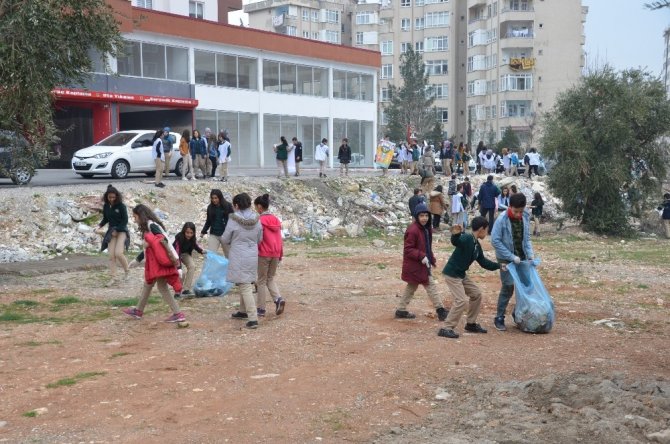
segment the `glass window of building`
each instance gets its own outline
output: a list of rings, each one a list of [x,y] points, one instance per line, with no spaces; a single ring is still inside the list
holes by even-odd
[[[425,39],[425,51],[429,52],[448,51],[448,36],[438,36],[436,37],[429,37]]]
[[[333,98],[346,98],[346,72],[338,70],[333,70],[333,81],[332,85],[333,89]]]
[[[88,49],[88,55],[91,61],[92,66],[91,71],[93,73],[106,73],[106,67],[103,60],[101,53],[93,48]]]
[[[280,80],[281,86],[280,90],[282,93],[295,94],[296,92],[296,65],[287,63],[280,63]]]
[[[437,108],[438,118],[440,121],[440,122],[444,123],[448,122],[448,109],[444,108]]]
[[[315,10],[317,9],[311,11],[311,21],[314,22],[319,22],[319,10]]]
[[[339,44],[340,42],[340,32],[338,31],[326,30],[325,35],[325,40],[330,43]]]
[[[258,63],[256,59],[241,57],[237,57],[238,63],[238,88],[255,90],[258,89],[257,81]]]
[[[200,1],[191,1],[193,0],[189,1],[189,17],[193,18],[202,19],[204,18],[204,3]]]
[[[433,60],[431,61],[426,61],[425,64],[426,72],[430,75],[446,75],[448,72],[448,60]]]
[[[426,13],[425,18],[425,28],[440,27],[449,26],[449,11],[441,11],[439,12],[434,12]]]
[[[206,128],[210,128],[214,134],[225,129],[227,130],[231,140],[232,158],[232,165],[239,166],[260,166],[260,157],[258,149],[243,149],[246,147],[259,147],[258,134],[258,115],[256,114],[221,111],[213,111],[196,109],[195,114],[196,127],[203,135]]]
[[[419,18],[415,18],[415,29],[418,30],[424,29],[425,21],[424,17],[417,17]]]
[[[280,92],[279,73],[279,62],[264,60],[263,63],[263,90],[271,92]]]
[[[393,77],[393,65],[391,64],[384,64],[381,66],[380,77],[382,79],[392,79]]]
[[[312,67],[297,65],[297,94],[311,95],[313,94]]]
[[[334,23],[336,24],[340,22],[340,12],[337,10],[326,10],[326,22],[330,23]]]
[[[401,30],[404,31],[409,31],[411,27],[411,19],[407,18],[403,18],[402,20],[401,18]]]
[[[355,44],[358,45],[362,45],[364,41],[364,33],[362,32],[356,32],[355,37]]]
[[[147,77],[160,79],[164,79],[166,74],[165,71],[165,47],[166,46],[146,43],[142,43],[142,67],[143,77]]]
[[[293,26],[286,26],[286,35],[293,36],[297,36],[297,27]]]
[[[212,85],[216,85],[216,54],[209,52],[195,50],[194,53],[195,81],[196,84]]]
[[[219,86],[230,87],[237,88],[237,57],[223,54],[216,54],[216,65],[217,79],[216,84]]]
[[[284,136],[289,140],[296,136],[303,145],[303,165],[314,165],[314,148],[324,137],[328,137],[328,130],[327,119],[281,115],[264,114],[264,120],[263,134],[264,140],[264,157],[266,166],[274,166],[274,160],[276,156],[273,150],[273,145],[279,142],[279,137]],[[329,143],[332,154],[333,144]]]
[[[329,77],[328,70],[324,68],[313,67],[313,95],[321,97],[328,97],[329,92],[328,85],[329,81]]]
[[[124,75],[141,77],[142,73],[141,58],[141,42],[126,41],[121,55],[117,59],[117,70],[120,75]]]
[[[167,79],[188,82],[188,68],[189,70],[188,51],[186,48],[179,48],[168,46],[166,46],[166,53]]]
[[[393,42],[394,41],[391,40],[387,41],[382,41],[380,45],[380,51],[382,55],[392,55],[393,53]]]
[[[136,0],[136,6],[141,8],[152,9],[153,9],[153,0]]]
[[[372,129],[372,122],[368,121],[363,121],[340,119],[333,119],[333,142],[331,148],[336,154],[343,138],[347,137],[352,153],[351,166],[360,166],[371,165],[373,158],[373,151],[375,148],[375,139]]]
[[[310,9],[306,8],[302,8],[302,20],[305,21],[309,21],[310,19]]]
[[[401,7],[411,7],[411,0],[400,0]]]
[[[411,48],[411,42],[403,42],[401,43],[401,47],[400,51],[402,53],[400,54],[405,53]]]
[[[380,93],[380,101],[383,102],[389,102],[391,98],[390,92],[390,88],[381,88]]]
[[[419,53],[423,53],[424,51],[424,42],[422,41],[417,41],[419,42],[415,42],[415,51]]]

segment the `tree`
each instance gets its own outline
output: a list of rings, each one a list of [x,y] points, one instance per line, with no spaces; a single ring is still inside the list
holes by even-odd
[[[429,76],[425,70],[421,54],[414,51],[411,48],[401,56],[400,72],[403,84],[400,88],[390,84],[389,92],[390,96],[390,104],[385,108],[388,118],[387,134],[394,140],[404,140],[409,126],[413,127],[414,131],[418,138],[428,138],[429,134],[435,129],[436,125],[440,125],[436,108],[433,106],[434,98],[427,88]]]
[[[92,68],[89,52],[92,48],[102,54],[105,62],[110,55],[116,55],[122,43],[114,11],[104,0],[0,0],[0,103],[0,127],[25,137],[30,143],[13,153],[15,163],[31,170],[46,162],[49,146],[56,138],[56,130],[53,120],[53,101],[52,90],[58,86],[83,84]]]
[[[670,8],[670,0],[659,0],[644,4],[645,8],[652,10],[658,10],[664,8]]]
[[[510,125],[504,130],[503,138],[499,141],[498,145],[500,148],[519,149],[521,145],[519,138]]]
[[[666,175],[666,163],[669,157],[667,144],[663,142],[663,136],[668,134],[670,127],[670,101],[666,100],[663,84],[646,72],[638,70],[618,72],[607,66],[585,76],[580,84],[559,95],[555,106],[544,118],[543,155],[556,161],[549,179],[549,186],[555,195],[562,199],[564,211],[582,222],[587,230],[606,234],[627,235],[632,232],[629,222],[630,211],[627,200],[633,189],[643,200],[647,194],[659,192],[660,183]]]

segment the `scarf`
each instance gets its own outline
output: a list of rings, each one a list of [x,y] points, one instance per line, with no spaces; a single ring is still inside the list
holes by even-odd
[[[520,217],[515,217],[512,211],[511,207],[507,209],[507,214],[510,220],[515,220],[517,221],[522,220],[523,216],[523,213],[518,216]]]

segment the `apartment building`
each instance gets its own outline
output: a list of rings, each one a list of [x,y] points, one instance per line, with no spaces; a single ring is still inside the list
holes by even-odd
[[[663,37],[664,39],[664,52],[662,74],[662,79],[664,83],[666,90],[668,98],[670,98],[670,27],[665,29]]]
[[[170,0],[132,0],[132,6],[141,8],[187,16],[192,18],[201,19],[223,23],[228,23],[228,13],[234,11],[242,10],[242,0],[182,0],[178,1]]]

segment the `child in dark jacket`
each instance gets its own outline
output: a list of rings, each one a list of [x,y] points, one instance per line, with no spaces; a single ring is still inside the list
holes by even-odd
[[[666,238],[670,240],[670,193],[665,193],[663,197],[664,197],[664,201],[662,205],[658,207],[658,211],[662,211],[661,215],[665,233]]]
[[[256,283],[258,289],[256,302],[258,316],[265,316],[267,295],[269,293],[273,300],[275,305],[275,314],[279,315],[283,313],[285,306],[285,301],[281,296],[275,280],[277,269],[283,257],[283,244],[281,228],[281,222],[276,216],[269,212],[270,198],[268,194],[257,197],[254,201],[254,206],[256,210],[260,215],[259,219],[263,230],[261,243],[258,246],[258,275]]]
[[[458,325],[469,300],[465,330],[474,333],[488,333],[476,321],[480,310],[481,298],[481,291],[465,274],[474,261],[487,270],[494,271],[502,268],[499,264],[486,258],[478,241],[485,238],[487,234],[488,222],[483,216],[476,216],[471,223],[472,234],[464,233],[461,225],[453,225],[451,229],[452,233],[451,242],[456,248],[447,263],[442,272],[445,276],[446,283],[454,298],[454,302],[445,323],[445,328],[439,330],[438,335],[449,338],[458,338],[459,336],[453,329]]]
[[[183,278],[183,290],[179,293],[174,294],[176,299],[181,297],[188,298],[193,296],[191,289],[193,284],[193,280],[195,273],[195,264],[193,261],[192,254],[194,250],[203,255],[207,254],[196,241],[196,228],[194,222],[186,222],[183,227],[180,233],[176,235],[173,244],[181,263],[182,267],[186,267],[186,272]]]
[[[439,320],[443,321],[447,318],[448,312],[443,306],[442,300],[439,296],[435,280],[431,274],[431,268],[437,264],[432,251],[432,232],[430,218],[430,213],[426,204],[422,202],[416,205],[414,216],[415,220],[407,229],[404,236],[403,262],[401,279],[407,283],[402,297],[395,313],[395,318],[404,319],[412,319],[417,316],[407,310],[407,306],[412,299],[419,285],[423,286],[436,309]]]

